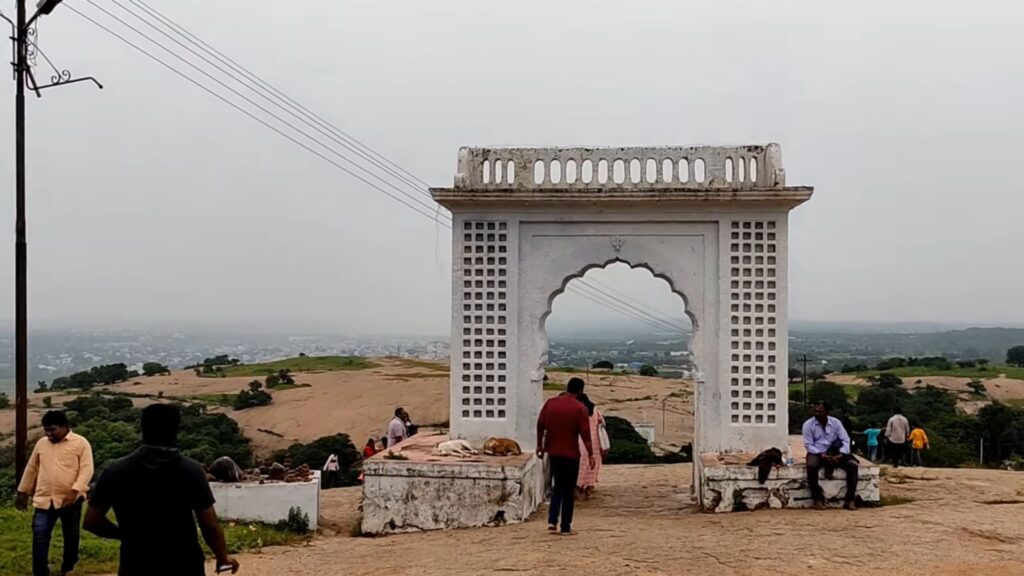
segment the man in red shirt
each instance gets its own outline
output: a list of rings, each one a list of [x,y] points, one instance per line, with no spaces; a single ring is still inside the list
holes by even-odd
[[[541,410],[537,426],[537,456],[543,459],[544,453],[548,454],[554,485],[549,513],[549,532],[558,532],[563,535],[573,535],[571,528],[573,518],[576,481],[579,473],[581,453],[579,446],[581,438],[588,453],[591,467],[595,466],[595,459],[590,432],[588,409],[577,399],[584,389],[585,382],[579,378],[572,378],[568,383],[566,392],[547,401]],[[561,523],[559,532],[559,515]]]

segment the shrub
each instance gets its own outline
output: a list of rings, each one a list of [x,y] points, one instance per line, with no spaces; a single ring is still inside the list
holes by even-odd
[[[357,486],[360,472],[361,455],[347,434],[337,434],[332,436],[321,437],[308,444],[295,443],[288,448],[274,453],[272,457],[273,461],[282,463],[288,459],[294,467],[306,464],[315,470],[319,470],[333,452],[338,458],[339,468],[337,486],[324,486],[324,488],[332,488],[338,486]]]
[[[279,521],[274,526],[279,530],[301,535],[309,533],[309,516],[298,507],[290,507],[287,519]]]
[[[10,399],[6,393],[0,393],[0,409],[5,409],[10,407],[11,403]]]
[[[639,374],[642,376],[653,377],[658,376],[658,370],[653,366],[648,364],[644,364],[639,370]]]
[[[170,374],[170,369],[166,366],[157,362],[145,362],[142,367],[143,373],[146,376],[153,376],[166,374]]]
[[[605,360],[596,361],[592,366],[593,369],[610,369],[608,370],[614,369],[614,365],[611,361]]]
[[[607,464],[643,464],[656,462],[657,458],[645,439],[639,434],[628,420],[615,416],[605,416],[606,429],[608,434],[611,446],[609,452],[604,461]]]

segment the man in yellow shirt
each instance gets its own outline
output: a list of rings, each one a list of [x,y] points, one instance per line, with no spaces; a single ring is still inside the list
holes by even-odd
[[[24,510],[31,499],[35,512],[33,519],[33,576],[49,576],[49,549],[52,533],[57,521],[61,522],[64,545],[61,574],[70,574],[78,560],[82,505],[93,474],[93,461],[91,447],[87,440],[71,431],[67,417],[62,411],[49,411],[42,418],[45,437],[37,441],[18,488],[17,507]]]
[[[908,439],[911,445],[912,450],[911,463],[912,466],[923,466],[923,462],[922,457],[923,451],[929,449],[929,441],[927,435],[921,426],[916,425],[910,433]]]

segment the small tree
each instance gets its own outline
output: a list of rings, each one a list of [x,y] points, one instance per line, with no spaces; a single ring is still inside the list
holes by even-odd
[[[801,378],[803,375],[802,371],[797,368],[791,367],[788,372],[788,377],[790,381],[793,381]]]
[[[642,376],[653,377],[658,376],[658,371],[653,365],[645,364],[640,368],[639,373]]]
[[[596,361],[592,366],[593,369],[614,369],[614,365],[611,361],[605,360]]]
[[[49,390],[45,381],[38,381],[37,383],[37,387],[35,391],[35,392],[39,393],[40,392],[45,392]]]
[[[170,369],[166,366],[157,362],[145,362],[142,367],[143,374],[146,376],[153,376],[166,374],[170,374]]]
[[[267,388],[273,388],[277,386],[281,383],[281,378],[276,374],[271,374],[266,377],[265,382]]]
[[[1024,345],[1018,345],[1008,349],[1006,359],[1006,363],[1020,367],[1024,367]]]
[[[11,403],[10,399],[6,393],[0,393],[0,409],[5,409],[10,407]]]
[[[903,382],[901,378],[890,373],[882,373],[873,379],[875,384],[881,388],[898,388],[902,386]]]
[[[45,397],[44,397],[42,402],[44,407],[47,409],[51,409],[53,404],[52,397],[48,396],[47,396]]]

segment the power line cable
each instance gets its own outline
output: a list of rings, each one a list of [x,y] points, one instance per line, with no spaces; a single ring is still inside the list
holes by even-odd
[[[429,204],[421,198],[413,196],[339,152],[316,137],[296,126],[280,116],[214,76],[199,66],[182,56],[124,20],[97,4],[92,0],[83,0],[98,10],[182,62],[257,109],[273,118],[278,122],[287,126],[307,139],[319,145],[347,163],[375,178],[391,188],[396,192],[405,196],[412,202],[416,203],[426,210],[435,210],[435,205]],[[369,181],[364,178],[359,179],[371,186]],[[377,185],[373,187],[380,189]]]
[[[386,156],[367,145],[290,97],[259,76],[204,41],[184,27],[150,6],[142,0],[129,0],[134,4],[139,5],[157,18],[167,23],[169,27],[175,28],[210,53],[215,55],[241,72],[246,74],[285,100],[331,129],[341,136],[379,159],[424,188],[424,192],[429,195],[426,190],[430,185],[399,165]]]
[[[609,293],[590,284],[583,278],[578,279],[581,285],[594,292],[634,311],[639,315],[663,326],[670,327],[674,330],[681,330],[681,327],[674,324],[670,321],[651,314],[641,309],[631,305],[627,302],[614,296]]]
[[[145,49],[69,4],[65,7],[92,24],[123,42],[180,77],[264,126],[349,175],[418,213],[445,227],[451,227],[448,223],[423,210],[422,206],[414,204],[376,185],[303,142],[263,119],[184,73]]]
[[[307,125],[399,180],[417,193],[429,196],[427,183],[412,176],[418,183],[408,177],[409,173],[400,167],[396,170],[387,164],[397,167],[395,163],[356,140],[339,128],[324,121],[258,76],[227,57],[177,23],[140,0],[127,0],[176,35],[232,70],[227,70],[194,49],[184,44],[136,12],[116,0],[109,0],[114,4],[135,17],[202,60],[303,122]],[[244,79],[239,79],[233,73],[240,74]]]
[[[570,285],[567,290],[586,299],[629,317],[634,320],[661,331],[670,333],[683,334],[682,330],[678,327],[672,326],[665,323],[652,320],[644,316],[637,314],[634,310],[607,300],[598,294],[591,292],[583,285]]]
[[[135,49],[179,76],[318,157],[438,224],[450,229],[451,225],[437,215],[424,212],[423,208],[431,208],[421,204],[413,205],[383,189],[327,157],[227,98],[199,82],[123,36],[73,7],[69,6],[72,11],[99,28]],[[89,0],[84,0],[103,13],[219,84],[252,105],[348,162],[367,172],[373,177],[380,178],[325,144],[222,82],[143,32]],[[583,287],[604,295],[604,297],[574,289],[573,292],[607,308],[611,309],[656,329],[683,334],[678,327],[633,305],[588,284],[580,278]],[[171,37],[148,21],[115,0],[110,0],[117,5],[187,50],[249,89],[255,91],[251,86],[246,85],[236,77]],[[405,191],[395,190],[413,200]],[[619,303],[609,302],[606,297],[611,298]],[[262,98],[269,100],[265,95],[257,92]],[[284,107],[270,101],[280,108]],[[134,5],[137,0],[130,0]]]
[[[586,280],[596,286],[601,288],[629,301],[637,307],[646,309],[654,315],[658,317],[674,323],[681,323],[685,324],[690,322],[689,317],[678,317],[653,307],[621,291],[609,286],[595,278],[590,278]]]

